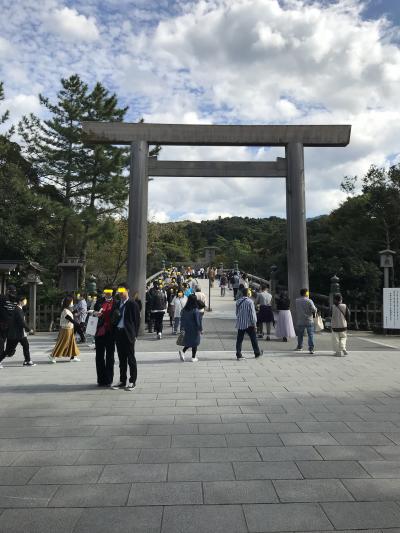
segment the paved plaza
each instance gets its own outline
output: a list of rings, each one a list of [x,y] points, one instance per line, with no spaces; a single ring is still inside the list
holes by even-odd
[[[55,334],[41,334],[30,338],[36,368],[22,368],[22,353],[6,360],[4,369],[0,370],[0,533],[100,533],[120,532],[172,533],[224,533],[354,531],[400,531],[400,339],[353,333],[349,340],[349,357],[332,357],[329,333],[316,336],[316,355],[293,352],[295,342],[261,341],[265,356],[254,360],[247,340],[244,362],[235,361],[233,303],[230,292],[223,301],[214,289],[212,297],[213,312],[207,315],[198,363],[180,362],[169,325],[161,342],[148,335],[137,343],[139,382],[134,392],[99,389],[96,385],[94,351],[85,345],[80,363],[60,362],[53,366],[47,359],[48,350],[54,344]]]

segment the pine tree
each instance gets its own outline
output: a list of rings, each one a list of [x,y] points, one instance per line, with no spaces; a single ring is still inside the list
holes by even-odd
[[[40,255],[43,249],[48,246],[47,239],[53,230],[53,216],[52,205],[40,189],[37,174],[31,164],[22,156],[20,146],[11,140],[15,128],[11,127],[0,136],[0,259],[32,259],[40,260]],[[0,118],[0,124],[5,124],[9,117],[7,110]],[[3,82],[0,82],[0,102],[4,100]]]
[[[75,213],[75,206],[82,183],[82,177],[85,161],[85,151],[81,142],[81,131],[80,122],[86,111],[86,100],[88,88],[76,74],[69,78],[61,80],[62,88],[57,95],[57,103],[53,104],[44,95],[39,95],[40,102],[50,115],[49,119],[42,121],[33,114],[23,118],[19,124],[18,130],[25,143],[24,151],[27,158],[37,170],[41,183],[45,185],[50,195],[59,201],[59,218],[61,222],[59,250],[59,261],[66,261],[69,224]]]

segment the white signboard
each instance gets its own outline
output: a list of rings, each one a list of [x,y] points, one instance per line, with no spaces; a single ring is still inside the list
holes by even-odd
[[[400,329],[400,288],[383,288],[383,328],[388,329]]]

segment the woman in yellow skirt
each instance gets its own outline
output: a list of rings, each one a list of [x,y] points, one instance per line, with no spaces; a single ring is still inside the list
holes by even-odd
[[[72,310],[73,303],[73,299],[71,296],[67,296],[63,301],[62,310],[60,318],[60,328],[57,340],[54,348],[49,358],[52,363],[57,363],[57,358],[66,357],[70,358],[70,361],[80,361],[79,357],[80,353],[79,349],[77,346],[74,333],[74,322]]]

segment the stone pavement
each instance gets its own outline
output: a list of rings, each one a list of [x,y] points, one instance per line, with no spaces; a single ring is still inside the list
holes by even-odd
[[[23,368],[20,351],[0,371],[0,533],[100,533],[113,531],[179,533],[369,531],[400,531],[400,339],[353,334],[349,342],[350,356],[343,358],[330,357],[330,339],[327,333],[317,336],[317,355],[293,352],[294,342],[262,341],[265,355],[256,361],[249,351],[247,361],[237,362],[234,356],[234,335],[230,301],[219,302],[214,290],[213,318],[208,314],[198,363],[180,363],[169,327],[161,342],[148,335],[138,342],[138,386],[133,392],[106,390],[95,387],[94,351],[85,346],[80,363],[60,362],[54,366],[46,361],[46,352],[54,341],[54,333],[30,337],[36,368]]]

